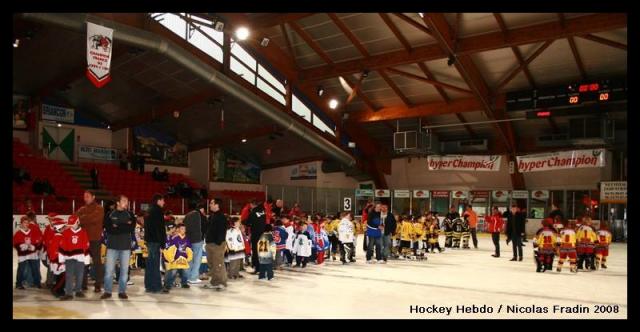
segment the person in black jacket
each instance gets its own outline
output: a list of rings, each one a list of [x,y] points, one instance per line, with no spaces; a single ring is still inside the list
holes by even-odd
[[[98,177],[99,173],[96,167],[93,167],[91,171],[90,172],[90,176],[92,180],[92,189],[98,189]]]
[[[105,220],[105,230],[107,234],[107,247],[104,282],[104,293],[100,299],[106,299],[111,297],[113,282],[113,277],[116,264],[116,259],[120,261],[119,297],[122,299],[127,299],[126,289],[128,278],[129,259],[131,254],[132,240],[135,228],[135,219],[131,212],[127,210],[129,202],[127,197],[123,195],[119,195],[116,200],[116,208],[110,212]]]
[[[204,237],[205,233],[203,229],[203,223],[201,219],[201,215],[204,209],[203,205],[192,199],[189,203],[190,212],[186,214],[183,222],[186,227],[186,235],[190,242],[191,242],[193,254],[193,260],[187,272],[188,280],[188,284],[197,284],[201,283],[199,276],[200,263],[201,263],[204,244]]]
[[[266,214],[264,210],[264,205],[262,202],[258,202],[257,204],[250,212],[245,225],[250,227],[251,235],[250,234],[252,252],[251,263],[254,270],[253,274],[259,274],[259,264],[257,247],[257,243],[260,237],[264,231],[266,224]]]
[[[386,262],[391,253],[392,240],[391,239],[392,235],[395,234],[397,224],[394,216],[391,211],[388,210],[388,205],[384,204],[381,208],[381,221],[384,228],[383,239],[383,253],[382,251],[383,260]]]
[[[224,256],[226,248],[226,243],[225,239],[228,222],[225,216],[220,209],[222,201],[216,198],[210,202],[210,209],[211,213],[209,217],[209,223],[205,237],[206,244],[205,248],[207,255],[207,261],[209,266],[210,280],[210,284],[205,285],[204,288],[222,290],[227,287],[227,274],[224,262]]]
[[[513,243],[513,257],[510,261],[517,261],[515,260],[523,261],[522,238],[525,231],[524,227],[525,225],[525,217],[520,211],[517,205],[513,204],[510,211],[506,211],[503,216],[507,221],[506,231],[507,239],[507,245],[511,240]]]
[[[148,257],[146,261],[145,276],[145,291],[152,293],[160,293],[162,289],[162,282],[160,272],[160,248],[163,247],[166,241],[166,234],[162,209],[165,203],[163,194],[154,194],[151,201],[151,205],[144,223],[144,238],[148,251]]]

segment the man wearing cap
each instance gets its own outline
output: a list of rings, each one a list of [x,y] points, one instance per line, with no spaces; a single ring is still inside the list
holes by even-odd
[[[104,217],[104,210],[102,206],[96,202],[94,193],[90,190],[86,190],[83,197],[86,204],[78,210],[75,214],[79,219],[88,235],[90,245],[89,249],[93,268],[95,271],[95,286],[94,293],[101,293],[102,284],[104,279],[104,267],[101,260],[100,249],[100,242],[103,229]],[[87,289],[87,273],[84,273],[83,289]]]

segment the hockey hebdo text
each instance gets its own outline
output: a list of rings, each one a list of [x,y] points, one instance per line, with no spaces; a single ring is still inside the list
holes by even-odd
[[[466,305],[446,306],[430,305],[426,306],[418,305],[409,305],[409,313],[414,314],[434,314],[439,315],[444,314],[448,316],[455,314],[497,314],[501,313],[518,315],[519,314],[613,314],[621,312],[618,305],[605,304],[601,305],[583,305],[579,304],[574,306],[554,305],[543,306],[535,305],[506,305],[502,304],[497,306],[483,305]]]

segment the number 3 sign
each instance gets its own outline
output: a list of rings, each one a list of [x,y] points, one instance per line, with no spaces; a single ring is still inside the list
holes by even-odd
[[[343,198],[343,210],[346,211],[351,211],[352,207],[352,201],[351,197],[347,197]]]

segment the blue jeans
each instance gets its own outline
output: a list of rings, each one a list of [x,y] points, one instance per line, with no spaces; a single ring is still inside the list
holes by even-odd
[[[144,280],[145,286],[145,290],[151,292],[157,292],[161,291],[162,287],[161,277],[160,270],[160,243],[147,242],[148,253],[148,257],[146,261],[145,276]]]
[[[112,293],[114,272],[116,263],[116,259],[120,261],[119,293],[126,293],[126,289],[128,278],[121,276],[128,276],[129,262],[131,251],[127,250],[107,249],[105,269],[104,286],[105,293]]]
[[[391,247],[392,243],[391,236],[390,234],[388,235],[383,235],[382,240],[382,255],[384,260],[386,261],[390,255],[391,253]]]
[[[172,288],[175,281],[176,275],[180,274],[181,281],[181,285],[186,285],[189,273],[189,269],[172,269],[165,272],[165,288],[169,289]]]
[[[270,264],[260,264],[259,271],[259,279],[264,279],[266,273],[266,277],[270,280],[272,279],[274,275],[273,270],[273,263],[268,263]]]
[[[375,246],[375,250],[376,260],[382,260],[382,256],[381,252],[382,246],[382,236],[376,238],[372,237],[368,237],[368,246],[366,254],[366,260],[368,261],[372,259],[374,248]]]
[[[41,282],[40,267],[40,260],[36,259],[24,261],[18,264],[18,267],[16,279],[16,287],[23,286],[25,281],[32,281],[35,286],[39,286]]]
[[[199,241],[201,242],[193,243],[192,245],[193,259],[189,269],[186,271],[189,281],[195,281],[199,280],[200,265],[202,260],[204,241]]]
[[[65,260],[65,295],[73,295],[74,293],[81,292],[82,288],[83,279],[85,271],[85,263],[75,260]]]

